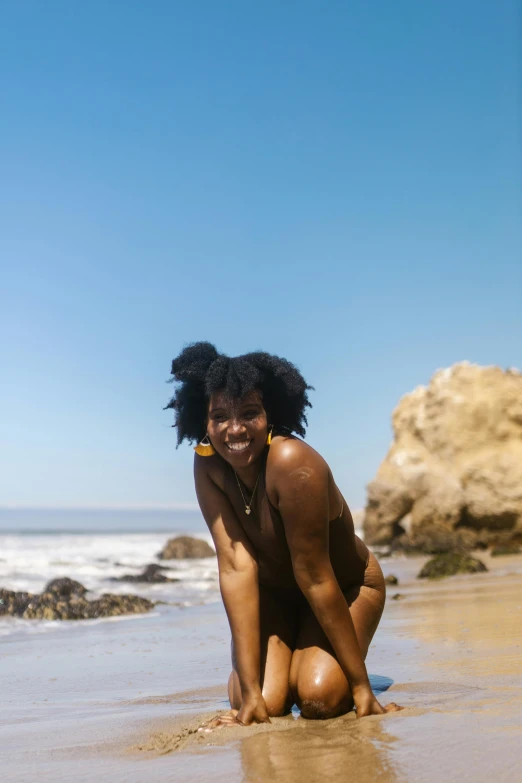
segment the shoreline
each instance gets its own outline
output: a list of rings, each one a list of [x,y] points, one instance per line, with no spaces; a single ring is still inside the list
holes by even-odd
[[[425,558],[382,559],[384,575],[395,573],[400,583],[390,589],[384,615],[367,658],[373,685],[391,686],[377,697],[384,704],[394,700],[406,708],[402,712],[356,720],[354,713],[328,721],[309,721],[291,716],[274,720],[270,726],[225,728],[207,734],[195,730],[206,717],[227,710],[226,683],[230,667],[228,629],[220,603],[183,610],[164,607],[154,615],[124,622],[77,627],[66,638],[61,633],[41,635],[36,656],[34,637],[12,638],[3,646],[1,683],[5,702],[0,728],[5,737],[0,755],[6,779],[11,783],[30,779],[68,781],[82,768],[90,770],[85,781],[106,773],[114,782],[171,779],[229,781],[231,774],[249,783],[269,779],[310,783],[325,776],[332,783],[343,781],[353,772],[359,783],[372,780],[430,782],[469,776],[475,780],[516,779],[516,770],[522,763],[521,722],[518,716],[522,695],[522,556],[496,558],[480,555],[491,570],[484,574],[452,577],[435,583],[414,579]],[[403,600],[390,600],[396,591]]]

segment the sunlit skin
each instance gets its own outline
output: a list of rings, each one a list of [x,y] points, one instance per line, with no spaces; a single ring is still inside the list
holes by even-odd
[[[232,672],[228,683],[231,711],[204,727],[209,730],[221,726],[270,722],[270,716],[284,715],[295,702],[305,718],[330,718],[356,708],[357,718],[401,709],[393,703],[383,709],[371,690],[364,660],[384,608],[385,584],[378,563],[354,533],[352,516],[324,459],[307,444],[297,438],[275,435],[270,446],[266,445],[270,422],[260,394],[255,389],[240,399],[231,399],[223,392],[215,392],[209,400],[206,430],[216,453],[210,457],[195,456],[195,483],[200,507],[211,532],[217,552],[221,591],[229,621],[233,641]],[[252,514],[246,514],[245,503],[251,503]]]

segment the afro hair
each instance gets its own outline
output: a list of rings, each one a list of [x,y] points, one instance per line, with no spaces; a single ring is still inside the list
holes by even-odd
[[[295,366],[285,359],[263,352],[254,352],[235,357],[229,357],[218,353],[215,347],[207,342],[198,342],[187,346],[172,362],[172,381],[180,384],[166,408],[174,410],[178,447],[185,439],[191,442],[199,442],[205,435],[209,400],[212,393],[223,389],[231,398],[238,399],[254,389],[260,391],[270,424],[278,434],[290,434],[294,432],[304,438],[306,421],[305,408],[311,406],[306,391],[311,389]]]

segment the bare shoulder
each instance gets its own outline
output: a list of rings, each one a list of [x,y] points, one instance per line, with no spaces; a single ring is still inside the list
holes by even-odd
[[[322,467],[328,471],[328,465],[322,456],[306,442],[295,437],[278,436],[273,439],[269,452],[267,466],[281,470],[293,470],[300,465],[309,465],[317,468]]]
[[[323,486],[328,481],[329,471],[328,465],[322,456],[308,444],[298,438],[278,436],[272,440],[267,460],[266,478],[267,490],[270,497],[278,497],[284,489],[293,485],[312,484],[319,484]]]

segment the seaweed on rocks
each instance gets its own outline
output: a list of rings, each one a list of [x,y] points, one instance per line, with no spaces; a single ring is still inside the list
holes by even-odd
[[[89,600],[85,598],[86,588],[74,580],[64,578],[50,581],[41,594],[35,594],[0,589],[0,616],[10,615],[26,619],[69,620],[89,619],[147,612],[154,608],[154,603],[144,598],[134,595],[124,595],[104,594],[97,599]]]
[[[67,577],[62,577],[50,581],[45,588],[45,592],[53,593],[63,598],[68,598],[74,595],[77,596],[83,596],[88,590],[79,582]]]
[[[488,570],[484,563],[480,560],[464,553],[454,552],[450,552],[437,555],[431,559],[426,563],[418,574],[418,578],[438,579],[458,574],[466,574],[484,572]]]

